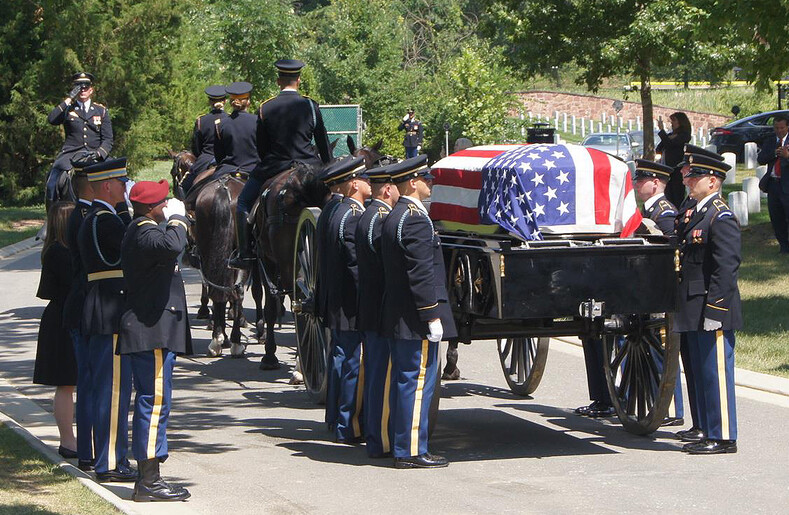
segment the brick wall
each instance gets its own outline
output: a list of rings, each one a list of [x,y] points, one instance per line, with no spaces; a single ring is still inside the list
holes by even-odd
[[[616,114],[612,106],[615,99],[590,95],[537,90],[516,93],[523,105],[523,114],[530,113],[553,119],[556,111],[570,115],[601,121],[603,112],[609,118]],[[711,113],[691,111],[684,111],[690,120],[694,133],[698,135],[698,129],[703,128],[705,133],[710,129],[724,124],[730,121],[730,117]],[[638,119],[643,120],[641,102],[623,101],[623,108],[619,115],[626,125],[628,119],[634,120]],[[654,119],[656,122],[661,115],[668,130],[670,128],[669,115],[679,109],[654,105]]]

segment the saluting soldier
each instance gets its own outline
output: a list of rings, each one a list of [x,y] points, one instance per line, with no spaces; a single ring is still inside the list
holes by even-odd
[[[423,124],[416,118],[414,108],[409,108],[398,129],[406,131],[403,143],[405,150],[405,154],[406,158],[415,158],[421,149],[423,138]]]
[[[447,459],[428,453],[428,418],[430,405],[438,382],[438,347],[441,340],[456,337],[457,331],[448,301],[446,275],[440,241],[423,203],[431,194],[432,178],[426,156],[419,156],[391,166],[389,170],[401,196],[383,223],[381,239],[381,252],[385,281],[384,298],[381,311],[381,334],[390,339],[392,370],[391,422],[393,427],[392,449],[396,468],[426,468],[447,467]]]
[[[117,341],[124,301],[125,284],[121,267],[121,243],[130,218],[125,198],[126,158],[112,159],[86,167],[84,171],[93,191],[94,199],[78,232],[78,248],[87,280],[87,287],[81,323],[81,330],[88,343],[88,364],[92,381],[93,411],[94,470],[99,481],[135,481],[138,472],[131,468],[126,456],[128,443],[128,413],[132,383],[129,357],[117,355]]]
[[[197,118],[193,131],[192,144],[192,152],[197,158],[181,182],[181,186],[184,193],[188,192],[198,175],[212,166],[216,165],[215,146],[218,129],[222,122],[230,116],[224,110],[224,105],[227,95],[225,87],[221,85],[213,85],[206,88],[205,92],[212,109],[207,113]]]
[[[327,134],[318,103],[299,93],[301,69],[305,66],[301,60],[282,59],[274,62],[278,75],[277,83],[280,93],[262,103],[258,111],[256,133],[260,163],[251,175],[238,198],[237,211],[237,230],[240,252],[239,257],[231,260],[230,265],[237,268],[247,267],[253,258],[247,220],[248,214],[258,197],[264,184],[271,178],[291,167],[294,160],[311,165],[316,170],[331,161],[332,157]],[[315,147],[311,143],[314,137]]]
[[[165,179],[157,182],[142,181],[135,184],[129,195],[136,215],[140,215],[131,224],[124,237],[122,245],[122,269],[127,283],[126,308],[122,316],[118,352],[130,358],[136,392],[133,417],[132,450],[138,465],[139,475],[135,484],[132,498],[136,501],[181,501],[191,496],[187,489],[168,484],[160,477],[160,464],[168,458],[167,427],[171,407],[173,367],[177,354],[183,354],[190,345],[190,335],[184,286],[176,258],[186,246],[188,223],[183,202],[177,199],[167,200],[169,185]]]
[[[380,335],[380,314],[384,292],[384,273],[381,254],[381,235],[383,222],[399,198],[399,192],[393,182],[387,166],[367,170],[372,189],[372,200],[360,218],[356,231],[356,247],[359,289],[357,313],[357,330],[362,333],[363,367],[365,374],[363,403],[364,423],[364,432],[368,456],[375,458],[391,456],[391,443],[389,427],[389,400],[391,380],[391,360],[388,340]]]
[[[53,125],[64,125],[65,141],[48,177],[46,185],[46,197],[48,201],[56,200],[56,186],[61,174],[71,168],[71,159],[79,152],[88,152],[96,162],[107,158],[113,146],[113,134],[110,116],[106,107],[92,101],[94,76],[86,71],[72,75],[73,87],[68,96],[52,110],[48,117],[48,122]]]
[[[71,162],[74,173],[72,184],[77,198],[75,208],[68,218],[66,237],[71,261],[72,277],[71,287],[64,303],[63,314],[64,328],[68,330],[73,343],[77,365],[76,412],[77,446],[78,467],[85,472],[93,469],[92,418],[92,378],[90,374],[88,344],[81,330],[81,323],[87,285],[87,278],[78,249],[78,235],[79,229],[93,202],[93,192],[84,172],[85,167],[96,163],[90,154],[84,155],[78,154]]]
[[[255,168],[259,162],[255,136],[256,117],[246,111],[250,104],[250,97],[253,86],[247,82],[234,82],[226,86],[226,92],[230,97],[230,101],[233,108],[232,113],[219,124],[213,124],[216,137],[214,150],[217,167],[214,172],[213,179],[227,174],[240,172],[250,174]]]
[[[334,424],[335,440],[345,443],[361,443],[363,423],[361,416],[363,395],[364,373],[361,364],[361,334],[356,327],[358,292],[358,280],[356,228],[364,210],[364,202],[371,196],[371,189],[365,166],[364,159],[349,156],[328,170],[324,182],[338,185],[344,196],[334,212],[327,226],[325,253],[323,257],[328,260],[327,269],[329,273],[323,280],[327,297],[326,324],[332,334],[331,355],[332,371],[330,375],[332,403],[336,397],[336,418],[326,420],[330,425]],[[327,412],[333,408],[327,399]]]
[[[687,158],[690,169],[685,179],[691,195],[697,202],[693,213],[678,235],[681,251],[681,281],[679,287],[678,306],[673,329],[686,335],[701,417],[699,441],[686,444],[682,450],[694,454],[733,453],[737,451],[737,426],[734,381],[734,331],[742,326],[740,298],[737,282],[737,274],[741,259],[741,244],[739,223],[720,195],[722,183],[730,166],[716,158],[692,154]]]

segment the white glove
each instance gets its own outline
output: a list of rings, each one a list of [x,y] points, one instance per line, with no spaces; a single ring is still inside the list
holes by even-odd
[[[427,335],[427,339],[432,342],[440,342],[443,336],[443,327],[440,319],[435,319],[429,322],[428,321],[429,334]]]
[[[420,152],[422,148],[422,146],[421,145],[417,145],[417,151]]]
[[[163,212],[164,216],[168,219],[174,215],[185,216],[186,213],[184,204],[180,199],[172,198],[167,201],[167,205],[163,208]]]
[[[409,117],[409,116],[407,113],[403,118],[403,122],[404,122],[408,121]]]
[[[706,331],[714,331],[722,327],[722,322],[718,321],[712,319],[706,318],[704,320],[703,329]]]

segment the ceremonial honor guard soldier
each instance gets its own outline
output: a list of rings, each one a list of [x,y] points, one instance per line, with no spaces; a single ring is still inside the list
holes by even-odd
[[[368,456],[375,458],[391,456],[391,443],[389,427],[389,396],[391,392],[391,365],[389,341],[380,334],[380,314],[384,292],[384,274],[381,253],[381,234],[383,222],[399,198],[399,192],[392,181],[388,165],[367,170],[372,189],[372,200],[360,218],[356,231],[356,248],[359,289],[357,315],[357,330],[362,333],[364,381],[363,413],[364,417],[364,434]]]
[[[124,303],[125,284],[121,267],[121,243],[130,218],[125,200],[126,158],[108,160],[86,167],[84,171],[93,191],[94,199],[78,232],[78,248],[87,280],[87,287],[81,323],[81,330],[88,343],[88,359],[92,384],[93,408],[92,413],[94,452],[94,470],[99,481],[135,481],[138,472],[131,468],[126,456],[128,443],[128,413],[132,383],[129,357],[117,355],[117,340]]]
[[[249,266],[253,258],[247,218],[265,183],[270,179],[291,167],[295,161],[306,163],[316,171],[323,165],[330,163],[332,157],[327,134],[318,103],[299,93],[300,73],[305,64],[300,60],[282,59],[275,62],[278,78],[279,94],[263,102],[258,110],[256,134],[260,163],[252,173],[238,199],[237,208],[237,231],[240,253],[239,257],[231,260],[231,267],[242,268]],[[315,146],[311,143],[314,138]]]
[[[132,448],[139,472],[132,498],[136,501],[177,501],[187,499],[191,494],[184,488],[170,485],[160,477],[160,464],[168,458],[167,427],[171,407],[173,367],[177,354],[183,354],[190,345],[190,335],[184,286],[176,259],[186,245],[188,224],[183,203],[177,199],[167,200],[169,185],[165,179],[158,182],[140,181],[131,188],[130,196],[135,214],[140,215],[130,225],[122,242],[122,269],[127,283],[126,308],[121,318],[118,352],[130,359],[136,393],[134,405]]]
[[[212,177],[217,178],[226,174],[241,172],[247,174],[252,172],[259,163],[259,159],[256,145],[255,132],[256,117],[246,111],[250,103],[250,97],[253,86],[247,82],[235,82],[226,86],[226,92],[229,96],[233,110],[231,114],[225,118],[218,124],[213,124],[216,137],[214,150],[217,166]]]
[[[409,108],[400,125],[398,130],[404,130],[405,134],[403,143],[405,150],[405,158],[414,158],[421,149],[423,138],[423,124],[415,116],[415,112],[413,108]]]
[[[358,281],[356,228],[364,210],[364,201],[370,197],[371,189],[363,158],[356,158],[349,156],[327,170],[324,182],[338,185],[344,196],[332,215],[327,227],[325,252],[322,258],[328,259],[327,266],[328,275],[322,279],[327,297],[326,324],[332,335],[329,381],[327,396],[327,418],[336,401],[336,417],[327,420],[328,424],[333,425],[336,441],[346,443],[358,443],[362,441],[363,422],[361,418],[363,395],[364,374],[361,365],[361,334],[356,327],[358,292]]]
[[[224,110],[224,105],[227,95],[225,87],[221,85],[215,85],[206,87],[205,91],[212,109],[208,113],[198,117],[194,125],[192,141],[192,152],[197,158],[181,182],[181,187],[184,193],[188,192],[198,175],[212,166],[216,166],[215,145],[218,129],[222,122],[230,116]]]
[[[72,184],[77,197],[75,208],[71,213],[68,220],[66,237],[71,261],[72,275],[71,287],[65,301],[63,311],[63,327],[68,330],[73,343],[77,365],[76,410],[77,449],[78,467],[85,472],[93,469],[92,415],[92,380],[89,363],[88,343],[81,330],[81,323],[87,285],[87,278],[78,247],[78,233],[83,221],[91,207],[93,200],[93,192],[84,172],[85,167],[95,163],[92,156],[78,154],[71,162],[74,173]]]
[[[392,367],[391,423],[393,428],[392,449],[396,468],[429,468],[444,467],[448,465],[447,459],[428,453],[428,421],[429,409],[438,381],[438,350],[440,340],[456,337],[457,333],[448,300],[446,285],[446,272],[439,238],[422,202],[430,196],[432,176],[425,156],[419,156],[388,167],[401,196],[383,223],[381,239],[381,253],[385,279],[384,298],[381,311],[381,334],[390,340]]]
[[[46,187],[47,201],[55,200],[58,179],[63,172],[71,169],[71,159],[79,152],[88,152],[96,162],[107,158],[113,146],[113,134],[110,116],[106,107],[91,100],[94,90],[93,85],[94,77],[91,73],[81,72],[73,75],[72,80],[73,87],[66,99],[55,107],[48,116],[48,122],[53,125],[64,125],[65,141],[48,177]]]
[[[686,444],[682,450],[694,454],[733,453],[737,451],[737,426],[734,381],[734,331],[742,326],[740,298],[737,282],[737,273],[741,260],[741,244],[739,223],[720,195],[722,183],[730,166],[717,158],[691,154],[687,159],[690,169],[685,178],[691,195],[697,202],[693,213],[678,235],[681,252],[681,281],[679,285],[678,306],[674,322],[674,330],[685,334],[693,370],[697,401],[701,415],[699,441]]]

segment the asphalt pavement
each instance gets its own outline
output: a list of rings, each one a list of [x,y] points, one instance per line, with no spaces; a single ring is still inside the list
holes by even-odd
[[[641,513],[645,512],[766,513],[784,512],[789,502],[789,397],[738,387],[739,452],[733,455],[691,456],[679,452],[680,444],[672,435],[678,428],[662,429],[648,437],[632,436],[613,420],[592,420],[574,415],[571,409],[588,402],[581,349],[565,342],[553,340],[543,381],[531,398],[515,397],[506,387],[493,340],[460,347],[461,380],[443,384],[439,419],[429,449],[450,459],[449,468],[436,470],[395,470],[390,460],[369,460],[363,448],[334,444],[323,423],[323,411],[300,387],[287,384],[295,358],[292,320],[287,316],[277,333],[280,357],[288,366],[270,373],[257,370],[263,347],[250,344],[245,358],[209,358],[204,355],[210,336],[203,321],[192,320],[196,356],[179,358],[175,369],[173,405],[169,427],[170,457],[161,469],[166,478],[189,488],[193,498],[176,506],[131,503],[131,485],[108,485],[126,511],[141,513],[397,513],[428,510],[452,513]],[[35,297],[39,276],[39,247],[0,260],[0,381],[0,409],[54,449],[58,444],[51,413],[52,388],[31,384],[39,318],[46,303]],[[190,310],[195,314],[199,296],[199,276],[189,269],[185,273]]]

